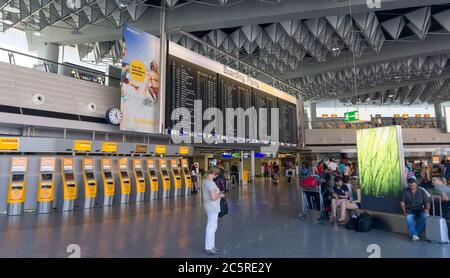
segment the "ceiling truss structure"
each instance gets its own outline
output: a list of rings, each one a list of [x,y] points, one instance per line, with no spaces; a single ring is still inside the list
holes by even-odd
[[[182,34],[171,33],[169,39],[196,52],[214,59],[258,78],[258,73],[252,67],[282,79],[284,75],[294,76],[284,81],[300,90],[306,100],[316,100],[337,98],[346,103],[373,102],[388,104],[392,103],[411,104],[440,101],[448,98],[448,76],[444,76],[449,63],[450,51],[444,53],[419,55],[377,63],[363,64],[357,63],[364,58],[378,55],[388,44],[401,42],[417,44],[426,41],[430,33],[445,36],[450,35],[450,5],[425,6],[392,10],[371,10],[367,12],[352,14],[339,13],[318,17],[297,19],[261,24],[253,24],[228,28],[191,32],[204,43]],[[50,26],[64,26],[77,32],[90,25],[94,25],[100,22],[110,28],[120,28],[123,24],[135,22],[151,9],[159,9],[160,0],[0,0],[0,32],[12,28],[41,31]],[[120,65],[120,42],[116,40],[76,44],[81,59],[89,62]],[[248,0],[164,0],[168,8],[177,9],[191,3],[201,4],[218,7],[231,7]],[[304,66],[324,65],[339,58],[345,58],[347,62],[337,69],[313,74],[306,73]],[[287,0],[254,0],[275,5],[282,4]],[[219,51],[226,53],[238,59],[232,59]],[[403,87],[399,84],[409,83]]]

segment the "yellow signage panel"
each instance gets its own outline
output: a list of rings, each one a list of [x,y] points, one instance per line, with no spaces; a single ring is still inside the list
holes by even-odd
[[[117,151],[117,143],[113,142],[104,142],[103,141],[101,150],[102,152],[111,153],[116,153]]]
[[[0,140],[0,150],[3,151],[18,151],[19,149],[19,138],[9,137],[1,137]]]
[[[155,149],[155,153],[158,154],[165,154],[166,152],[166,146],[162,145],[156,145]]]
[[[92,142],[88,140],[75,140],[73,150],[76,151],[86,152],[90,152],[92,147]]]
[[[189,154],[189,147],[185,146],[180,146],[179,153],[181,155],[185,155]]]
[[[148,147],[147,145],[143,144],[136,144],[135,147],[135,153],[147,153]]]

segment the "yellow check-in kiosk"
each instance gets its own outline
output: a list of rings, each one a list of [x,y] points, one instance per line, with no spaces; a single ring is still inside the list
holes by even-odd
[[[182,184],[181,175],[178,163],[178,159],[171,159],[170,162],[171,170],[173,178],[174,187],[175,191],[175,196],[177,196],[181,195],[182,191]]]
[[[95,173],[94,164],[93,158],[83,158],[82,161],[82,172],[84,185],[82,190],[84,194],[80,197],[84,198],[84,208],[92,208],[95,206],[95,202],[97,195],[97,185],[95,177]]]
[[[184,183],[185,195],[186,195],[190,194],[192,186],[192,181],[191,174],[190,172],[188,159],[181,159],[181,163],[183,178]]]
[[[138,202],[143,202],[144,200],[146,185],[145,178],[143,173],[142,160],[140,159],[133,159],[132,162],[133,171],[134,175],[135,189],[135,201]]]
[[[157,171],[156,173],[155,161],[153,158],[149,158],[146,162],[147,162],[147,170],[149,178],[150,190],[150,199],[155,199],[157,198],[158,190],[159,185]]]
[[[74,173],[75,169],[74,168],[74,157],[63,157],[62,160],[62,169],[61,167],[62,173],[63,198],[62,211],[69,211],[73,210],[75,205],[75,201],[77,198],[77,186]]]
[[[158,160],[160,173],[161,177],[163,192],[163,198],[166,198],[170,196],[171,182],[170,176],[168,171],[168,167],[166,159],[162,158]]]
[[[112,163],[110,158],[104,158],[102,159],[101,160],[101,169],[103,184],[103,205],[106,206],[110,206],[114,203],[113,202],[115,191],[115,185],[114,178],[112,172]]]
[[[42,214],[45,213],[49,213],[53,207],[55,187],[55,167],[56,157],[42,157],[40,160],[40,168],[38,184],[38,191],[37,195],[38,207],[37,211]]]
[[[16,215],[21,215],[23,212],[25,200],[26,181],[27,165],[27,157],[11,157],[11,165],[9,183],[8,189],[7,210],[7,214],[11,216]]]
[[[128,159],[126,158],[119,158],[118,161],[118,168],[120,184],[120,203],[123,204],[128,204],[129,202],[131,190],[131,184],[129,172],[128,167]]]

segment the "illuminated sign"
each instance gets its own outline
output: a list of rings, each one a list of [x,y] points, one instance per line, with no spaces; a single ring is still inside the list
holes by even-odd
[[[8,137],[3,137],[1,138],[0,139],[0,150],[5,151],[18,151],[19,149],[19,140],[18,138]]]
[[[76,151],[86,152],[90,152],[92,147],[92,142],[87,140],[75,140],[74,143],[73,150]]]

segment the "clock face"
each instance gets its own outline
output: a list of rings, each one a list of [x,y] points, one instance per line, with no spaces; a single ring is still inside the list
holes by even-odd
[[[107,114],[108,121],[112,124],[119,125],[122,119],[122,114],[120,110],[121,109],[116,108],[111,108]]]

